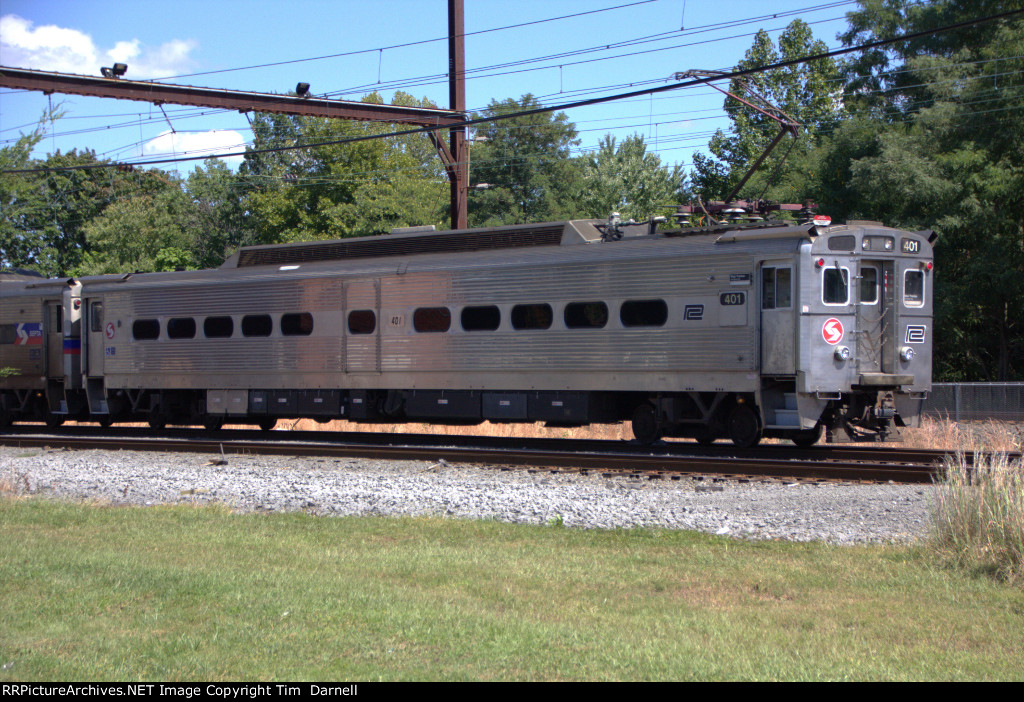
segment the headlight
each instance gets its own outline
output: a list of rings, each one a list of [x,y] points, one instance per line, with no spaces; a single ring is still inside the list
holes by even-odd
[[[905,362],[910,362],[914,358],[915,354],[914,349],[908,346],[906,346],[901,348],[900,353],[900,359]]]
[[[845,361],[849,359],[851,355],[851,352],[849,348],[845,346],[837,346],[834,352],[834,356],[837,360],[841,361]]]

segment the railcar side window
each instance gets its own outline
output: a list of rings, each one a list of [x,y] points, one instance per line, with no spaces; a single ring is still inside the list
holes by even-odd
[[[282,315],[280,324],[282,334],[286,336],[308,336],[312,334],[313,328],[313,316],[309,313],[291,313]]]
[[[464,308],[461,313],[461,325],[464,331],[494,331],[499,328],[501,316],[498,306],[475,306]]]
[[[845,268],[841,268],[833,266],[823,269],[823,301],[825,304],[840,305],[845,305],[849,303],[849,270]]]
[[[144,319],[133,321],[132,333],[135,340],[154,340],[159,338],[160,332],[160,324],[158,320],[154,319]]]
[[[348,329],[351,334],[356,335],[373,334],[376,327],[376,316],[374,310],[352,310],[348,316]]]
[[[543,304],[526,304],[514,306],[511,315],[512,327],[517,330],[545,330],[550,328],[553,320],[553,311],[550,305],[542,303]]]
[[[103,302],[93,302],[90,306],[90,330],[93,332],[99,332],[103,331]]]
[[[271,335],[273,327],[272,321],[270,315],[248,315],[243,317],[242,322],[242,332],[244,337],[267,337]]]
[[[762,269],[762,309],[778,309],[791,307],[792,297],[792,273],[791,268],[781,268],[767,267]]]
[[[167,324],[167,337],[173,339],[190,339],[195,337],[196,331],[196,324],[193,318],[171,318]]]
[[[903,304],[909,307],[921,307],[924,303],[924,275],[922,271],[918,270],[905,270]]]
[[[204,321],[204,334],[206,338],[228,338],[232,336],[233,332],[233,319],[229,316],[224,317],[207,317]]]
[[[415,310],[413,319],[414,329],[418,332],[446,332],[450,329],[451,323],[451,314],[449,309],[445,307],[435,307],[431,308],[419,308]]]
[[[608,309],[606,303],[598,301],[599,302],[585,302],[571,303],[566,306],[564,313],[564,320],[566,327],[571,329],[580,328],[604,328],[608,321]]]
[[[624,302],[620,309],[620,321],[624,327],[657,327],[664,326],[668,318],[668,309],[667,304],[664,300],[656,299],[654,300],[633,300]]]
[[[861,304],[872,305],[878,303],[878,269],[871,267],[866,267],[861,269],[860,287],[860,300]]]
[[[0,344],[9,345],[15,344],[17,338],[16,325],[12,324],[4,324],[0,326]]]

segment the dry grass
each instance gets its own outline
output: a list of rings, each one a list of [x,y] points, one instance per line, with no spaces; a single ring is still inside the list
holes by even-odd
[[[1001,579],[1024,585],[1024,460],[1008,460],[1005,453],[975,454],[973,466],[968,465],[963,450],[947,458],[942,479],[935,493],[935,501],[932,506],[932,541],[941,555],[961,566],[993,574]]]

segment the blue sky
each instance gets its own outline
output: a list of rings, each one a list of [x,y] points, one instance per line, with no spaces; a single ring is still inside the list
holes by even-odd
[[[310,83],[313,94],[356,100],[379,85],[387,101],[399,80],[407,92],[447,108],[447,3],[443,0],[132,0],[0,0],[0,61],[1,65],[93,75],[117,60],[129,64],[126,78],[265,92],[288,92],[300,81]],[[549,104],[667,84],[672,73],[694,68],[728,69],[741,59],[759,28],[776,36],[796,16],[811,24],[815,36],[833,48],[855,3],[826,0],[731,1],[671,0],[465,0],[468,109],[484,108],[489,102],[531,93]],[[236,150],[252,137],[244,114],[168,105],[161,109],[144,103],[0,89],[0,147],[31,130],[49,104],[61,104],[66,114],[36,150],[39,158],[54,150],[93,149],[99,156],[125,162]],[[580,131],[580,151],[593,149],[609,131],[619,139],[639,132],[665,162],[689,165],[694,150],[701,150],[716,127],[726,127],[721,94],[704,87],[571,110],[569,116]],[[412,42],[426,42],[402,48],[387,48]],[[528,26],[488,31],[526,22]],[[615,43],[647,40],[615,48]],[[174,166],[187,173],[193,164]]]

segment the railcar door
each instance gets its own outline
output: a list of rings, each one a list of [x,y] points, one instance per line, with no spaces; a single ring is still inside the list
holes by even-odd
[[[104,327],[103,300],[90,299],[86,301],[87,331],[85,361],[86,366],[84,370],[85,374],[90,377],[98,377],[103,375],[104,369],[105,338]]]
[[[792,264],[787,262],[765,262],[761,268],[761,371],[763,375],[794,375],[796,370],[796,329],[793,299],[794,282],[794,270]]]
[[[64,335],[62,305],[60,301],[46,302],[46,376],[52,378],[64,377]]]
[[[860,373],[892,373],[894,360],[893,343],[894,316],[893,304],[894,296],[892,261],[861,261],[857,277],[857,322],[855,355]]]
[[[343,289],[343,305],[345,324],[343,343],[344,369],[346,373],[379,373],[381,366],[381,327],[385,320],[380,320],[380,308],[381,288],[379,279],[347,281]]]

